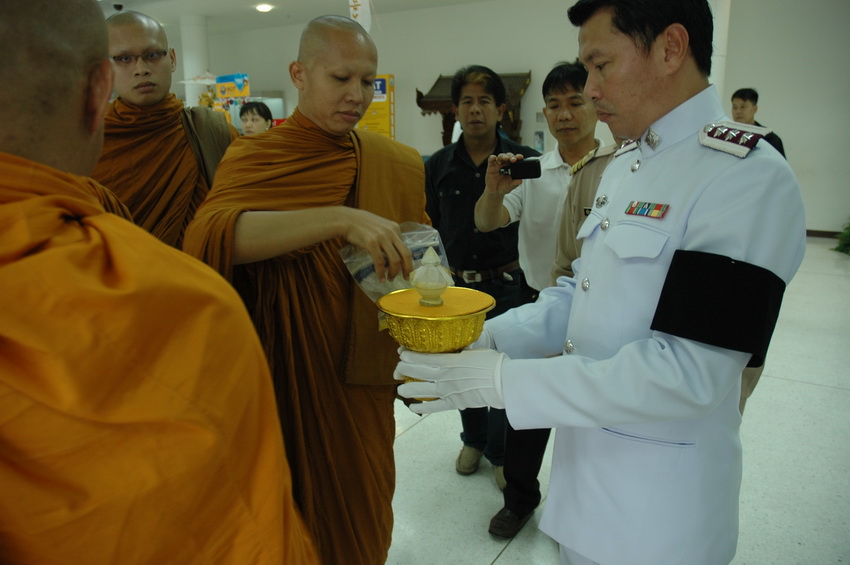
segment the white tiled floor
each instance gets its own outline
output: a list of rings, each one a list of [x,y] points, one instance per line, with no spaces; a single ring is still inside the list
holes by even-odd
[[[809,238],[805,262],[787,290],[762,379],[748,405],[741,432],[744,449],[744,472],[741,499],[740,539],[734,565],[816,565],[850,563],[850,257],[831,250],[836,241],[822,238]],[[558,565],[557,544],[537,529],[540,510],[513,541],[500,541],[486,533],[490,517],[502,507],[502,498],[485,460],[477,474],[463,478],[454,471],[454,460],[460,448],[459,417],[455,411],[419,417],[397,403],[395,530],[387,565],[530,565]],[[551,452],[547,454],[540,480],[545,494],[548,483]]]

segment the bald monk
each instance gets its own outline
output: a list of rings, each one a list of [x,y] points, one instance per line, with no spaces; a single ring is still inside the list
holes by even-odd
[[[377,64],[376,47],[362,26],[345,17],[327,16],[310,21],[303,33],[297,60],[288,69],[299,94],[297,109],[282,126],[235,141],[222,161],[212,190],[187,230],[184,250],[211,264],[235,284],[250,310],[270,360],[297,500],[325,564],[384,564],[390,543],[395,472],[393,454],[394,427],[392,366],[397,346],[385,332],[378,333],[377,309],[352,280],[338,252],[348,242],[371,252],[379,278],[408,277],[412,256],[401,240],[398,222],[430,223],[425,212],[423,160],[416,151],[375,133],[354,129],[372,100]]]
[[[138,565],[156,563],[200,565],[317,564],[317,557],[295,506],[270,377],[260,343],[236,292],[208,266],[160,242],[137,226],[103,210],[98,185],[86,178],[101,151],[103,115],[113,82],[104,19],[94,0],[2,0],[0,8],[0,76],[17,78],[3,84],[5,98],[20,97],[31,103],[0,107],[0,297],[0,563],[20,565]]]
[[[177,62],[175,50],[169,47],[165,31],[157,21],[138,12],[126,11],[108,17],[109,51],[115,75],[114,89],[119,97],[111,103],[106,116],[105,142],[103,152],[92,175],[97,181],[114,191],[130,210],[136,223],[169,245],[180,247],[186,226],[209,191],[216,167],[230,142],[239,136],[237,130],[227,123],[224,114],[199,106],[187,110],[170,90]]]

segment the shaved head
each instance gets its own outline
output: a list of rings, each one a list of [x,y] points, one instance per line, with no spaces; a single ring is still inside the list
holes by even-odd
[[[374,43],[366,30],[357,22],[344,16],[326,15],[314,19],[308,23],[301,37],[297,62],[307,66],[314,60],[316,56],[325,53],[329,50],[329,42],[340,32],[346,32],[357,37],[358,41],[368,48],[377,53]]]
[[[0,48],[4,54],[0,59],[0,76],[4,77],[5,86],[16,90],[15,97],[27,100],[26,104],[16,106],[14,111],[18,112],[22,106],[30,105],[40,113],[53,114],[63,111],[61,94],[72,89],[74,84],[80,82],[87,67],[107,56],[107,36],[102,13],[93,0],[0,0]]]
[[[352,19],[339,16],[323,16],[310,21],[302,34],[298,59],[290,64],[290,77],[298,91],[298,110],[327,133],[337,136],[348,135],[364,115],[374,96],[374,87],[377,70],[377,49],[365,29]]]
[[[0,0],[0,71],[6,100],[19,99],[22,103],[0,105],[0,150],[75,172],[85,169],[92,153],[99,150],[98,132],[92,129],[98,118],[95,100],[111,85],[111,71],[107,62],[108,41],[102,13],[94,0]]]
[[[110,30],[115,27],[128,26],[143,28],[155,36],[162,44],[166,49],[168,46],[168,40],[164,29],[158,21],[144,14],[133,11],[121,11],[107,18],[106,23]]]

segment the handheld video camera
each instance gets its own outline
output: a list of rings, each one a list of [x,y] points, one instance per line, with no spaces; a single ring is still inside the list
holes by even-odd
[[[541,175],[541,167],[539,159],[533,158],[523,159],[513,163],[510,163],[500,168],[500,174],[509,176],[513,179],[522,179],[539,178]]]

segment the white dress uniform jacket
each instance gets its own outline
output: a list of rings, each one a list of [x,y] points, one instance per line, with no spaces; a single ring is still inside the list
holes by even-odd
[[[575,279],[559,278],[557,286],[542,291],[539,300],[486,322],[496,348],[512,358],[502,365],[502,383],[508,418],[516,428],[557,428],[551,480],[540,528],[561,544],[603,565],[715,565],[731,561],[737,544],[741,460],[739,398],[741,373],[751,354],[716,347],[649,329],[674,251],[681,249],[722,255],[767,269],[788,284],[802,261],[805,245],[804,211],[798,185],[786,161],[762,139],[745,159],[701,145],[698,132],[712,122],[726,120],[716,89],[711,86],[654,123],[649,130],[661,137],[654,150],[644,139],[620,150],[603,175],[593,210],[578,234],[583,241],[582,256],[575,264]],[[632,202],[667,205],[663,218],[627,214]]]

